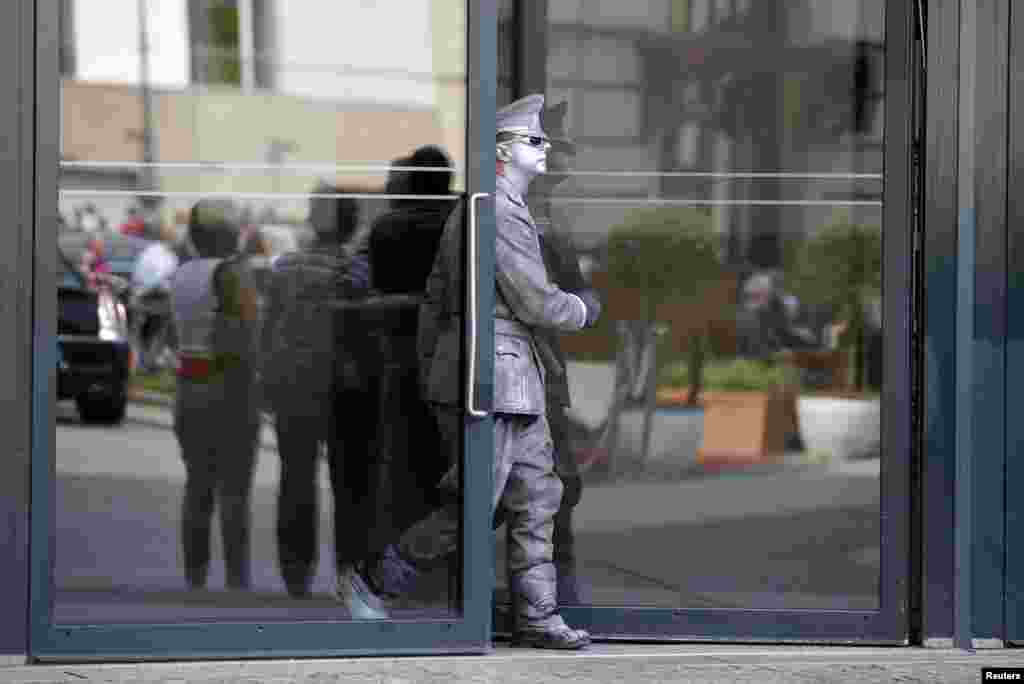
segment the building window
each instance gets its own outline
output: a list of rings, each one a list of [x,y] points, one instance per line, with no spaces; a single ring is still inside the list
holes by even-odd
[[[189,3],[189,25],[191,66],[192,83],[242,85],[238,0],[202,0]]]
[[[76,73],[76,55],[74,41],[75,33],[74,29],[72,0],[60,0],[60,9],[58,17],[61,40],[59,46],[59,67],[61,76],[74,77]]]
[[[499,108],[515,100],[516,84],[519,79],[517,64],[517,47],[520,43],[517,33],[519,27],[517,9],[512,0],[503,0],[499,1],[497,69],[497,99]]]
[[[690,21],[689,26],[692,33],[701,33],[707,29],[709,22],[710,9],[709,4],[710,0],[691,0],[690,13]]]
[[[593,141],[634,140],[645,136],[645,123],[643,62],[633,39],[608,34],[594,35],[568,28],[561,30],[553,30],[549,35],[548,73],[549,79],[548,91],[554,98],[568,100],[573,129],[579,138]]]
[[[274,58],[273,14],[268,0],[192,0],[188,5],[191,82],[202,84],[238,85],[244,88],[258,87],[272,88],[277,65]]]

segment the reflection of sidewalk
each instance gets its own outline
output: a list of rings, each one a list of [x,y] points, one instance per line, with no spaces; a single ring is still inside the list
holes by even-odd
[[[737,475],[676,482],[619,483],[585,487],[579,506],[575,509],[576,553],[583,577],[594,602],[600,605],[641,605],[671,607],[723,607],[876,609],[880,537],[880,489],[877,474],[864,467],[858,472],[823,468],[792,470],[756,476]]]

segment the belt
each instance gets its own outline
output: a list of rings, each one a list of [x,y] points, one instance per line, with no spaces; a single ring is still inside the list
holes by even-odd
[[[179,354],[179,362],[177,372],[178,377],[189,380],[206,380],[214,373],[216,364],[211,357],[198,356],[183,354]]]
[[[518,320],[498,317],[494,317],[494,329],[496,333],[499,333],[531,338],[533,337],[533,330]]]
[[[181,379],[202,381],[223,373],[228,368],[242,366],[242,360],[238,357],[222,354],[215,356],[209,356],[186,353],[179,353],[178,360],[177,376]]]

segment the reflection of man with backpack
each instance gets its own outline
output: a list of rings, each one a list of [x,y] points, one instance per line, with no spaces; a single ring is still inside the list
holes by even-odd
[[[316,233],[316,244],[309,250],[286,253],[275,260],[269,283],[263,334],[264,386],[269,408],[274,412],[281,465],[277,530],[279,565],[289,593],[296,597],[308,595],[317,560],[319,511],[317,478],[320,448],[325,444],[334,501],[335,556],[339,573],[367,554],[373,513],[369,453],[377,421],[375,400],[369,395],[368,379],[357,372],[339,373],[337,369],[357,370],[341,356],[345,350],[337,348],[331,301],[364,297],[370,288],[369,266],[365,254],[357,252],[353,240],[358,222],[358,206],[352,198],[316,197],[311,201],[310,222]],[[338,194],[337,188],[319,186],[316,195]]]
[[[189,235],[198,257],[178,268],[171,281],[171,307],[180,342],[174,425],[186,471],[182,529],[186,578],[191,588],[204,588],[208,573],[212,514],[216,507],[220,516],[229,589],[246,589],[250,583],[250,495],[259,428],[258,404],[255,398],[257,307],[256,292],[244,261],[238,258],[238,213],[230,202],[202,200],[190,212]]]

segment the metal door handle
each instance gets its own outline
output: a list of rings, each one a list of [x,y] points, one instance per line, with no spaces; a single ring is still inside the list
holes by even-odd
[[[466,388],[466,403],[468,412],[472,417],[479,418],[486,417],[487,412],[475,408],[474,398],[476,379],[477,331],[477,279],[477,236],[478,232],[477,221],[477,201],[488,196],[488,193],[477,192],[471,195],[468,202],[469,217],[468,224],[468,248],[466,253],[468,261],[467,272],[468,281],[466,306],[468,311],[469,330],[467,383]]]

